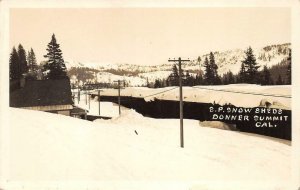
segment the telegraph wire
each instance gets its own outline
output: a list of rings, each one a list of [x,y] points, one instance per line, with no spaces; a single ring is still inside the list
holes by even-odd
[[[267,94],[257,93],[251,92],[235,91],[228,90],[218,89],[207,88],[205,87],[193,86],[192,88],[202,89],[214,91],[218,91],[232,93],[242,94],[257,95],[265,96],[274,97],[289,98],[290,98],[292,97],[287,95],[273,94]]]

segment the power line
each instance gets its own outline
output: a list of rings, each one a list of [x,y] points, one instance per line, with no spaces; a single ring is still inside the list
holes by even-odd
[[[199,87],[193,86],[192,88],[202,89],[214,91],[218,91],[225,92],[234,93],[243,94],[256,95],[265,96],[276,97],[287,98],[291,98],[291,96],[286,95],[270,94],[266,94],[251,92],[235,91],[228,90],[218,89],[214,89],[203,87]]]
[[[142,98],[146,98],[157,95],[162,94],[166,92],[171,91],[177,88],[180,88],[177,86],[175,87],[171,89],[170,89],[160,92],[145,96]],[[88,95],[96,95],[92,93],[91,93]]]
[[[145,98],[157,95],[170,91],[175,89],[179,87],[177,86],[175,87],[171,89],[170,89],[160,92],[154,94],[148,95],[143,98]]]

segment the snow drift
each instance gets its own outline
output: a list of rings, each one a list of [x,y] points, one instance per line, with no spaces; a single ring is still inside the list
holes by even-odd
[[[185,149],[179,147],[179,123],[177,119],[158,119],[146,118],[132,110],[125,111],[121,117],[116,117],[111,120],[98,120],[90,122],[65,116],[41,112],[13,108],[9,108],[10,116],[10,153],[9,180],[1,182],[0,187],[6,189],[95,189],[99,188],[112,189],[230,189],[238,187],[242,189],[286,189],[289,184],[290,177],[290,169],[291,147],[287,141],[264,137],[257,135],[200,127],[197,120],[184,120],[185,138]]]

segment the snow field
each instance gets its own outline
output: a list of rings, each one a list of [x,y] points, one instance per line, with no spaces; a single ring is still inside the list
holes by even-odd
[[[89,97],[87,96],[86,98],[85,93],[86,92],[81,92],[80,99],[79,103],[78,104],[76,89],[75,92],[75,98],[74,102],[75,106],[79,107],[83,109],[87,110],[87,114],[90,115],[95,116],[99,116],[99,106],[98,97],[92,98],[90,98],[90,103],[89,101]],[[115,117],[119,116],[119,105],[111,102],[106,102],[100,101],[100,116],[109,117]],[[128,110],[128,108],[121,106],[121,112]],[[86,100],[87,97],[87,102]]]
[[[35,111],[10,108],[10,125],[11,129],[10,144],[10,172],[9,181],[2,182],[4,189],[22,189],[22,184],[39,190],[38,185],[46,189],[57,186],[58,189],[96,189],[107,185],[107,189],[146,189],[151,187],[157,189],[219,189],[237,187],[245,189],[259,189],[286,189],[289,184],[291,167],[290,168],[291,148],[287,141],[273,139],[255,135],[202,127],[197,120],[184,120],[185,140],[185,149],[179,148],[179,121],[175,119],[158,119],[146,118],[132,110],[124,111],[121,117],[115,117],[110,120],[98,120],[90,122],[65,116]],[[73,181],[81,183],[74,188]]]

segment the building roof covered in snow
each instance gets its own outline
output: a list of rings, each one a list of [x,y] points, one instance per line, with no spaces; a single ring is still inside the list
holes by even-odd
[[[30,107],[43,106],[66,105],[72,105],[73,103],[72,99],[71,88],[69,79],[58,79],[56,80],[27,80],[23,86],[11,92],[10,93],[10,106],[15,107]]]

